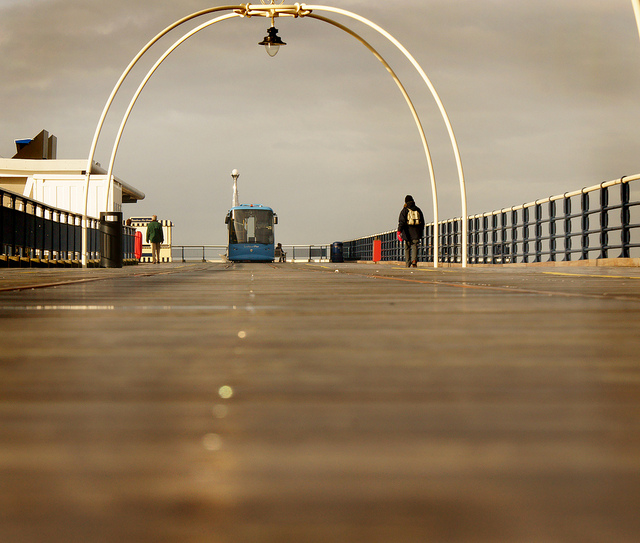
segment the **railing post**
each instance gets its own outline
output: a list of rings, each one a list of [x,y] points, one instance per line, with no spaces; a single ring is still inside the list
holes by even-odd
[[[542,205],[536,202],[535,205],[535,245],[534,243],[535,251],[535,257],[534,262],[541,262],[542,248]]]
[[[432,223],[429,228],[430,233],[429,236],[430,242],[429,247],[429,251],[431,262],[435,262],[437,257],[434,251],[434,247],[436,231],[437,225]],[[402,249],[402,245],[400,241],[397,241],[398,247],[397,260],[400,261],[402,260],[401,255]]]
[[[469,263],[477,263],[477,230],[476,226],[477,220],[471,216],[468,220],[468,238],[467,242],[468,246],[468,253]]]
[[[565,196],[563,201],[564,223],[564,261],[571,261],[572,236],[571,209],[571,201],[570,197]]]
[[[581,197],[581,227],[582,231],[581,234],[581,260],[587,260],[589,251],[589,194],[585,192],[582,192]]]
[[[523,223],[523,262],[528,264],[529,253],[528,255],[529,249],[529,207],[524,207],[522,211]]]
[[[490,250],[492,264],[497,263],[497,254],[499,250],[498,245],[498,215],[494,213],[491,216],[491,252]]]
[[[28,201],[22,200],[23,205],[24,229],[24,234],[22,246],[22,252],[21,256],[29,258],[35,253],[35,214],[28,214]]]
[[[21,221],[21,226],[20,228],[17,213],[14,213],[14,247],[13,256],[22,256],[21,248],[24,244],[22,240],[26,234],[26,213],[21,214],[22,221]],[[14,211],[16,211],[17,199],[18,198],[14,198],[13,201]],[[21,235],[18,233],[21,232]]]
[[[28,206],[25,201],[25,213],[28,218],[29,228],[25,245],[28,252],[25,256],[29,257],[31,259],[35,257],[38,252],[43,250],[37,247],[37,229],[38,223],[36,214],[37,204],[31,203],[32,215],[27,212]],[[31,266],[31,261],[28,265]]]
[[[425,262],[429,262],[430,260],[430,224],[425,224],[424,246]],[[394,238],[397,236],[394,232]]]
[[[556,200],[551,200],[548,207],[549,211],[549,261],[553,262],[556,261],[557,243],[556,239],[557,235],[556,214]]]
[[[517,262],[517,258],[518,254],[517,250],[518,238],[518,211],[513,209],[511,211],[511,245],[512,263]]]
[[[500,214],[500,248],[501,262],[502,264],[506,263],[507,258],[505,258],[506,251],[507,245],[507,213],[503,211]]]
[[[450,248],[449,253],[449,263],[457,263],[459,254],[458,247],[458,234],[457,236],[458,228],[458,221],[454,219],[449,221],[448,226],[449,244]]]
[[[608,235],[608,204],[609,206],[608,190],[607,186],[600,189],[600,258],[608,258],[608,242],[609,244]]]
[[[454,234],[456,221],[452,220],[448,220],[446,224],[447,258],[448,263],[453,263],[457,261],[456,252],[456,239]]]
[[[482,263],[487,263],[488,259],[488,249],[489,227],[489,221],[487,216],[484,214],[481,220],[482,228],[481,242],[482,244]]]
[[[449,256],[449,263],[457,263],[459,254],[458,245],[458,221],[454,219],[449,221],[448,225],[449,247],[450,245]]]
[[[628,182],[622,182],[620,185],[621,209],[621,244],[622,248],[620,258],[630,258],[630,238],[631,240],[630,231],[630,188]]]
[[[480,254],[481,250],[480,247],[481,225],[480,220],[477,216],[473,221],[474,239],[474,263],[480,263]]]
[[[462,217],[459,222],[457,219],[453,221],[453,236],[452,240],[453,252],[453,262],[457,263],[458,261],[462,262],[461,247],[462,247],[461,236]]]
[[[439,222],[438,225],[437,236],[438,234],[438,262],[446,262],[447,260],[446,255],[448,255],[448,251],[446,233],[446,222]]]

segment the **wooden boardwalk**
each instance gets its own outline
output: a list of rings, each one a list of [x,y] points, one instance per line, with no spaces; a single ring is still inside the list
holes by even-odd
[[[394,265],[352,264],[209,264],[141,265],[120,269],[0,270],[0,540],[4,543],[190,543],[285,542],[306,543],[458,543],[638,543],[640,534],[640,268],[539,268],[407,269]]]

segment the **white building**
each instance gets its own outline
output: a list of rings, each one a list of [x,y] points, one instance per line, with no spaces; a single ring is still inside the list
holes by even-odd
[[[0,158],[0,187],[21,194],[50,206],[80,214],[84,213],[84,192],[86,184],[86,160],[79,159],[69,160],[60,160],[56,159],[57,149],[57,139],[44,130],[33,139],[15,140],[18,152],[10,159]],[[106,170],[94,163],[91,171],[87,210],[87,215],[98,219],[101,211],[122,211],[122,204],[134,203],[145,198],[144,193],[113,175],[113,183],[109,183]]]

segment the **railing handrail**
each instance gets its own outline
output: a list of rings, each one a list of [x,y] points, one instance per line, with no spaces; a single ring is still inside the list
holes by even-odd
[[[0,188],[0,253],[3,264],[8,265],[68,265],[80,265],[82,250],[82,214],[58,208],[10,190]],[[103,235],[100,230],[101,219],[88,216],[89,258],[95,265],[101,257],[101,246]],[[131,263],[135,262],[135,249],[134,244],[135,228],[123,226],[122,233],[122,254],[124,262]]]
[[[469,249],[468,263],[496,263],[542,261],[543,256],[554,262],[558,257],[570,261],[572,255],[579,254],[581,259],[587,259],[597,252],[597,258],[608,258],[611,250],[620,250],[620,258],[631,258],[631,250],[640,252],[640,240],[632,239],[632,233],[640,237],[640,224],[631,223],[632,209],[640,209],[640,201],[631,201],[630,183],[640,180],[639,174],[604,182],[599,184],[514,206],[467,216],[468,234],[466,241],[461,238],[462,217],[440,220],[436,228],[432,222],[426,225],[419,261],[433,262],[434,258],[444,262],[461,262],[461,249],[463,241]],[[372,240],[383,240],[382,260],[403,260],[404,244],[397,241],[395,229],[344,242],[346,259],[373,260]],[[609,188],[620,185],[620,195],[617,202],[610,202]],[[440,249],[438,255],[433,256],[434,232],[438,237]],[[588,196],[598,190],[600,195],[599,201],[595,206]],[[574,197],[581,197],[576,210],[572,212],[571,202]],[[562,210],[557,210],[557,201],[565,201]],[[613,213],[619,210],[621,216],[617,220]],[[574,239],[579,239],[579,247],[572,244]],[[619,235],[619,241],[612,238],[614,233]],[[579,227],[571,223],[580,219]],[[594,224],[599,218],[599,225]]]
[[[9,207],[4,205],[4,195],[6,195],[13,199],[17,199],[35,206],[33,208],[45,210],[51,213],[56,213],[65,215],[71,217],[82,219],[82,214],[59,208],[49,205],[24,195],[5,188],[0,188],[0,207]],[[97,221],[98,219],[94,217],[90,217],[88,218]]]
[[[553,201],[556,201],[581,195],[582,194],[593,192],[602,188],[606,188],[624,183],[628,183],[640,179],[640,174],[632,176],[624,176],[618,179],[607,181],[599,184],[573,191],[548,197],[523,204],[501,209],[474,215],[469,215],[469,218],[478,218],[486,216],[490,216],[506,212],[519,210],[525,208],[529,208]]]
[[[282,246],[289,260],[297,260],[296,255],[298,251],[298,256],[309,261],[318,257],[321,260],[330,258],[331,245],[329,242],[324,244],[283,244]],[[183,250],[190,249],[202,250],[197,257],[198,260],[206,261],[206,249],[227,249],[227,244],[201,244],[179,245],[174,244],[171,246],[172,252],[183,252],[180,256],[183,261],[187,261]],[[319,255],[313,255],[318,249],[322,253]],[[191,259],[196,258],[195,254]]]

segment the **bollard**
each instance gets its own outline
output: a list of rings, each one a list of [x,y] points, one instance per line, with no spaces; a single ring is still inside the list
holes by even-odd
[[[382,259],[382,243],[380,239],[377,239],[373,241],[373,262],[380,262]]]

